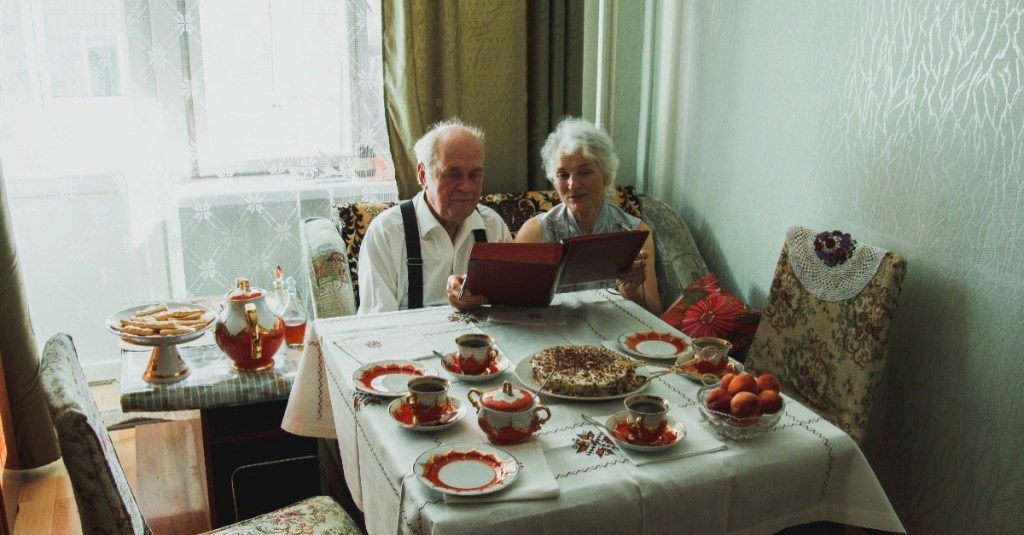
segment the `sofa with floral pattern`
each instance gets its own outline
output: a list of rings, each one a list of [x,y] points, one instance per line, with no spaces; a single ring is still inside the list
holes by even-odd
[[[358,307],[358,253],[366,230],[375,216],[396,203],[390,202],[359,202],[339,205],[331,216],[308,218],[301,223],[302,249],[307,270],[308,288],[316,318],[325,318],[355,314]],[[686,285],[707,273],[706,265],[685,222],[665,203],[647,195],[638,193],[630,186],[616,187],[613,203],[641,219],[651,228],[655,243],[656,269],[659,282],[659,292],[663,303],[671,303]],[[480,201],[502,215],[514,237],[525,221],[534,215],[549,210],[560,202],[555,190],[537,190],[517,193],[495,193],[484,195]]]

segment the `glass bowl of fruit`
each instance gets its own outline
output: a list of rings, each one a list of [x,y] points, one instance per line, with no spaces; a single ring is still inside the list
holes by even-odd
[[[721,436],[732,439],[743,440],[755,438],[774,428],[781,419],[785,409],[785,403],[779,391],[777,379],[763,373],[764,380],[759,380],[746,372],[741,374],[726,374],[721,383],[703,386],[699,391],[699,410],[702,416]],[[738,381],[734,386],[732,381]]]

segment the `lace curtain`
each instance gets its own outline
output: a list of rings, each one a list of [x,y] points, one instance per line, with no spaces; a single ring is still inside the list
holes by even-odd
[[[379,2],[358,0],[261,1],[145,0],[98,2],[91,0],[10,0],[0,3],[0,146],[13,226],[34,329],[40,340],[62,331],[73,336],[90,379],[116,378],[121,362],[116,338],[102,329],[106,316],[137,303],[223,294],[238,276],[248,276],[256,286],[269,287],[275,265],[302,281],[298,225],[303,217],[330,216],[330,205],[342,201],[397,198],[383,117]]]

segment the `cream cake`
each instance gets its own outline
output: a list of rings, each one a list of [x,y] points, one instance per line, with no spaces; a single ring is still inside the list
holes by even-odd
[[[645,380],[635,374],[635,368],[629,360],[615,352],[602,347],[587,345],[562,345],[550,347],[535,354],[530,359],[534,379],[541,385],[553,373],[545,386],[545,390],[557,394],[582,397],[601,397],[618,395],[635,390]]]

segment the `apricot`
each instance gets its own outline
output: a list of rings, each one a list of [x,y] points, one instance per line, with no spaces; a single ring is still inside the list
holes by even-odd
[[[706,398],[706,404],[707,408],[713,411],[729,414],[731,410],[730,402],[731,402],[733,396],[725,389],[720,387],[716,387],[709,392]]]
[[[760,411],[760,401],[758,395],[748,391],[740,391],[732,397],[730,404],[730,411],[732,415],[738,418],[745,418],[759,415]]]
[[[771,390],[764,390],[758,395],[760,406],[760,414],[773,414],[782,409],[783,403],[782,397],[777,391]]]
[[[756,382],[759,392],[768,391],[773,391],[777,393],[781,391],[780,383],[776,377],[768,372],[757,377]]]
[[[756,397],[757,391],[757,384],[755,379],[751,374],[743,373],[735,376],[728,384],[727,391],[735,396],[738,392],[746,392],[753,393]]]
[[[721,377],[719,386],[724,389],[728,389],[730,382],[736,377],[735,373],[730,372],[725,374]]]

